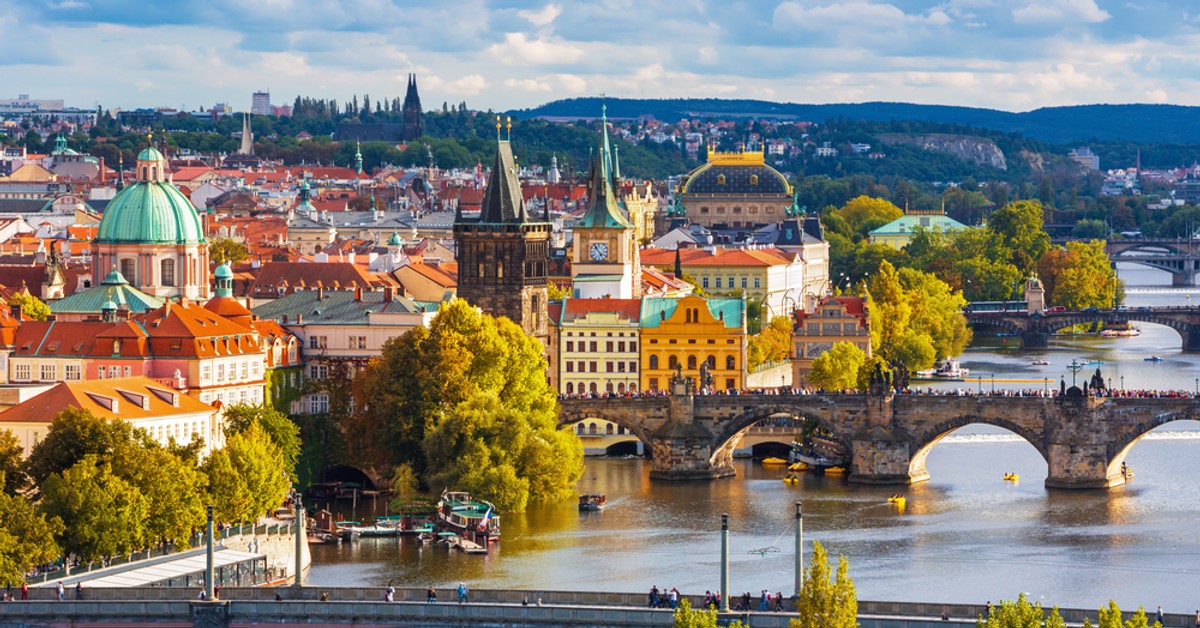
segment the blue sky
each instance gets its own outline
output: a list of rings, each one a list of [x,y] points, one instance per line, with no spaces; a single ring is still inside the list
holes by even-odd
[[[36,98],[64,98],[69,106],[137,107],[142,106],[207,107],[220,100],[246,110],[254,89],[269,89],[276,104],[289,103],[299,94],[343,100],[368,92],[373,99],[403,95],[407,73],[416,72],[425,107],[465,100],[473,109],[524,107],[571,96],[756,98],[812,103],[884,100],[987,107],[1017,111],[1056,105],[1139,102],[1200,105],[1200,0],[582,0],[527,1],[449,0],[0,0],[0,99],[26,93]]]

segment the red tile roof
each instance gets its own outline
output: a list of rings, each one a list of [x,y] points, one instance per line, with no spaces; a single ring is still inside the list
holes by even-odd
[[[776,248],[748,249],[717,249],[713,251],[695,248],[679,249],[681,266],[771,266],[788,264],[794,261],[795,255]],[[641,261],[643,265],[666,266],[674,266],[676,251],[666,249],[646,248],[641,250]]]
[[[50,423],[61,410],[74,407],[88,410],[98,417],[105,419],[120,419],[128,421],[164,418],[177,415],[216,412],[215,408],[194,398],[170,389],[146,377],[124,378],[63,382],[38,395],[0,413],[0,422]]]
[[[591,313],[615,313],[622,319],[637,323],[640,319],[641,299],[618,299],[614,298],[580,299],[572,298],[565,300],[562,321],[567,322],[584,317]]]

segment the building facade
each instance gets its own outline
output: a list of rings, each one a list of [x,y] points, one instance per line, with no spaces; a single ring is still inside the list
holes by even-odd
[[[641,385],[643,390],[667,390],[672,376],[678,374],[696,379],[698,386],[704,384],[700,366],[707,365],[705,369],[711,377],[711,389],[741,389],[745,384],[747,337],[745,323],[745,302],[741,299],[688,296],[677,299],[648,297],[643,299],[640,316],[641,336]]]
[[[808,387],[807,375],[811,372],[813,360],[831,349],[835,342],[848,342],[863,350],[868,358],[872,356],[868,306],[865,298],[850,296],[828,296],[819,301],[813,312],[797,311],[794,316],[792,369],[794,386]]]
[[[781,173],[766,164],[763,151],[731,152],[717,152],[709,149],[707,163],[683,176],[675,192],[685,208],[687,218],[690,223],[718,229],[752,229],[781,220],[792,203],[792,187]]]
[[[609,140],[606,117],[602,115],[601,145],[591,162],[591,175],[588,189],[589,205],[583,216],[573,227],[572,293],[574,297],[585,299],[600,298],[627,299],[641,296],[640,261],[634,226],[623,214],[616,195],[619,189],[615,177],[615,162]]]
[[[560,394],[619,394],[638,392],[641,385],[639,370],[640,352],[640,299],[565,299],[555,311],[562,312],[555,328],[559,336],[558,341],[557,378]]]

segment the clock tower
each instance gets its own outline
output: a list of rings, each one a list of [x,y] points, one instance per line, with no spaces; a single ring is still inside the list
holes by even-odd
[[[585,214],[573,228],[572,286],[574,298],[637,298],[641,297],[640,260],[632,223],[625,216],[616,192],[619,188],[616,172],[614,151],[610,147],[606,116],[602,111],[601,147],[591,161],[591,168],[588,192],[589,205]]]
[[[539,338],[546,346],[549,332],[547,307],[550,223],[545,214],[540,221],[529,215],[521,190],[516,163],[508,140],[498,140],[497,152],[484,194],[479,220],[464,219],[460,209],[454,224],[458,266],[458,284],[457,295],[491,315],[507,317],[522,327],[526,334]],[[501,126],[497,120],[497,134]]]

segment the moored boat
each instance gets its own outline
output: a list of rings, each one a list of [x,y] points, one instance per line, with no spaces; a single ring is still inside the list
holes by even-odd
[[[1041,366],[1050,365],[1049,361],[1042,359],[1032,360],[1031,365],[1036,366]]]
[[[1150,356],[1146,357],[1145,356],[1144,361],[1154,362],[1158,362],[1163,360],[1162,356],[1152,355]]]
[[[443,493],[437,505],[436,525],[440,530],[452,532],[485,547],[491,542],[499,541],[500,533],[500,518],[494,507],[490,502],[472,499],[469,493],[460,491],[452,492],[448,491]]]
[[[587,494],[579,496],[578,508],[582,511],[590,511],[603,510],[606,506],[606,496],[603,494]]]

